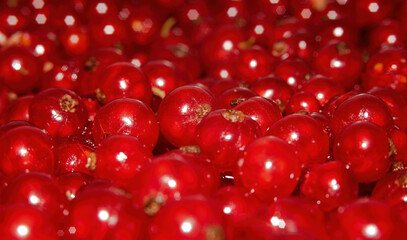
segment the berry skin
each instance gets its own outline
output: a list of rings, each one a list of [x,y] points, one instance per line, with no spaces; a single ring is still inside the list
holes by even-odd
[[[67,89],[61,88],[49,88],[42,91],[34,97],[30,106],[29,111],[30,122],[43,129],[51,136],[57,138],[72,135],[80,135],[84,129],[88,118],[88,113],[86,108],[80,97],[75,93]]]
[[[315,71],[321,74],[331,77],[337,81],[347,90],[351,89],[358,81],[361,74],[364,66],[362,56],[357,49],[350,46],[344,42],[338,42],[334,41],[329,43],[320,49],[317,54],[314,60],[314,67]]]
[[[119,240],[141,239],[141,233],[144,220],[140,212],[133,208],[130,199],[121,191],[118,188],[103,186],[85,189],[77,195],[71,203],[70,212],[65,225],[65,236],[69,239],[87,240],[105,239]]]
[[[69,172],[79,172],[92,175],[92,172],[86,167],[89,163],[91,159],[94,149],[91,145],[87,143],[85,139],[81,137],[70,136],[60,139],[54,146],[54,156],[56,164],[56,168],[55,172],[57,176],[58,175]]]
[[[99,77],[97,84],[96,95],[97,99],[103,104],[111,102],[113,100],[120,98],[134,98],[139,100],[143,102],[148,105],[151,101],[152,96],[151,85],[145,74],[142,71],[142,70],[136,67],[132,64],[127,62],[118,62],[111,65],[107,66],[104,70],[100,72]]]
[[[1,211],[0,220],[0,234],[3,239],[15,239],[17,240],[30,239],[37,240],[35,239],[50,240],[55,240],[59,239],[57,232],[57,226],[54,219],[45,212],[34,206],[27,204],[14,204],[8,206]]]
[[[380,201],[366,198],[362,198],[346,206],[338,208],[332,224],[332,231],[327,231],[331,234],[330,239],[385,239],[383,240],[392,239],[399,240],[404,239],[406,234],[404,226],[401,223],[401,219],[398,213],[388,205]]]
[[[238,179],[238,184],[251,191],[261,200],[268,203],[272,202],[277,197],[285,197],[290,195],[293,191],[298,182],[301,168],[299,160],[291,146],[282,139],[272,136],[260,138],[247,145],[241,157],[237,162],[236,167],[236,176]]]
[[[356,122],[347,127],[336,136],[333,148],[333,154],[334,158],[349,166],[355,177],[358,182],[373,182],[383,177],[390,167],[389,152],[390,151],[388,138],[386,133],[383,128],[371,122]]]
[[[14,123],[18,126],[10,127],[12,129],[5,130],[0,136],[0,169],[3,174],[7,176],[11,176],[28,171],[38,171],[53,174],[54,170],[54,158],[52,150],[52,144],[50,139],[44,132],[37,128],[29,125],[23,122],[17,125],[18,122],[11,122],[9,124]]]
[[[351,173],[344,164],[338,161],[333,161],[317,165],[316,165],[306,174],[305,179],[301,186],[301,194],[308,198],[313,200],[320,205],[323,210],[329,211],[346,203],[351,202],[357,198],[358,194],[358,185]]]
[[[3,205],[19,203],[29,204],[43,210],[56,220],[60,220],[63,219],[66,210],[68,206],[68,202],[62,190],[56,180],[51,176],[47,174],[39,172],[30,172],[28,173],[24,173],[10,179],[8,186],[3,190],[1,198]]]
[[[105,105],[101,108],[98,111],[93,122],[92,131],[95,142],[98,144],[106,137],[113,134],[119,134],[135,136],[146,148],[152,150],[156,144],[158,139],[159,128],[156,117],[150,108],[140,101],[135,99],[126,98],[122,98],[113,101]]]
[[[111,135],[103,140],[96,149],[95,154],[86,167],[93,172],[95,177],[110,180],[119,186],[127,187],[130,185],[134,184],[133,181],[136,175],[140,170],[143,164],[150,162],[153,156],[151,152],[142,145],[136,137],[124,135]]]
[[[151,222],[148,228],[149,239],[153,240],[164,239],[178,239],[182,240],[203,239],[224,239],[224,234],[223,225],[221,219],[221,213],[212,202],[200,196],[192,196],[187,199],[174,202],[171,204],[164,206]]]
[[[333,113],[330,125],[331,129],[335,135],[336,134],[340,133],[344,128],[352,123],[359,121],[367,121],[372,122],[378,125],[390,133],[394,126],[393,120],[390,109],[388,107],[381,99],[373,95],[364,93],[350,97],[338,105]]]
[[[298,157],[303,167],[317,163],[322,163],[326,161],[329,151],[329,138],[321,124],[310,116],[303,114],[291,114],[281,119],[275,123],[273,125],[270,129],[267,134],[281,138],[294,147],[294,152]]]
[[[1,52],[0,63],[0,70],[2,74],[0,76],[0,81],[9,88],[19,94],[27,93],[35,89],[39,84],[41,68],[37,59],[31,52],[26,49],[22,47],[11,47]]]
[[[172,91],[164,98],[159,107],[157,115],[160,126],[160,131],[171,144],[178,147],[195,144],[194,137],[195,128],[205,115],[206,115],[214,108],[214,97],[212,93],[201,87],[196,85],[188,85],[186,86],[178,87]]]
[[[201,153],[209,157],[218,168],[222,171],[231,170],[235,163],[247,144],[262,136],[261,129],[257,122],[248,116],[245,115],[242,111],[219,109],[208,114],[197,126],[195,132],[195,140],[201,151]]]
[[[239,110],[248,116],[249,116],[258,123],[262,130],[264,136],[267,132],[275,122],[282,118],[281,112],[277,104],[259,96],[255,96],[247,99],[243,98],[239,98],[235,101],[237,105],[232,108],[235,110]]]

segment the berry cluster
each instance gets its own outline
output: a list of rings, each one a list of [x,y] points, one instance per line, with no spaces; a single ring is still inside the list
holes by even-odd
[[[316,240],[368,239],[399,240],[407,239],[407,1],[400,0],[53,0],[2,0],[0,4],[0,238],[6,240]]]

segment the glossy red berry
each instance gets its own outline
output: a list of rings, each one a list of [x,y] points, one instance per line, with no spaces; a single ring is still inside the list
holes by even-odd
[[[323,210],[328,211],[353,201],[358,197],[358,185],[351,173],[342,162],[337,161],[333,161],[314,166],[306,175],[304,181],[301,185],[301,194],[319,204]]]
[[[30,239],[55,240],[59,239],[57,232],[58,227],[54,219],[45,212],[38,208],[29,204],[13,204],[4,209],[2,209],[0,217],[0,235],[5,239],[17,239],[15,240]]]
[[[62,137],[72,135],[79,135],[83,131],[88,119],[88,114],[86,108],[81,99],[76,93],[67,89],[59,88],[49,88],[42,91],[34,97],[30,106],[29,111],[30,122],[43,129],[52,137]]]
[[[120,240],[141,239],[141,235],[143,223],[143,219],[140,212],[134,209],[129,198],[122,192],[118,189],[103,187],[88,189],[83,191],[71,202],[70,213],[67,219],[65,227],[65,237],[75,239],[101,239],[105,238],[115,240]]]
[[[282,118],[281,112],[278,106],[273,102],[265,98],[259,96],[255,96],[247,99],[243,98],[239,98],[232,101],[233,109],[242,111],[245,114],[250,117],[258,123],[262,130],[263,135],[265,135],[272,125],[277,121]]]
[[[149,239],[154,240],[163,239],[167,238],[172,239],[188,240],[197,239],[224,239],[224,232],[221,217],[221,213],[211,201],[199,196],[191,197],[187,199],[178,201],[163,207],[161,211],[156,215],[148,227],[148,231]]]
[[[29,107],[31,104],[34,97],[34,95],[26,95],[18,98],[12,101],[4,112],[3,121],[7,123],[7,122],[19,120],[22,121],[29,121]]]
[[[375,181],[383,177],[390,167],[389,153],[390,149],[387,135],[384,129],[377,125],[371,122],[357,122],[350,125],[340,132],[335,139],[335,142],[333,148],[333,154],[335,159],[349,166],[355,177],[358,182],[370,182]],[[369,158],[369,162],[365,160]]]
[[[370,90],[367,92],[378,97],[386,103],[392,113],[394,124],[403,130],[407,128],[407,104],[406,100],[401,93],[398,92],[390,88],[386,87],[375,87]]]
[[[146,63],[142,66],[142,69],[149,81],[151,85],[153,94],[158,96],[163,99],[169,92],[175,88],[186,84],[188,79],[181,73],[179,69],[177,69],[173,63],[165,60],[157,60],[155,61],[150,61]]]
[[[242,155],[236,163],[236,176],[238,179],[238,184],[251,191],[261,200],[268,203],[272,202],[277,197],[282,197],[289,196],[293,191],[298,182],[301,169],[299,159],[293,151],[292,147],[281,139],[273,136],[269,136],[267,137],[260,138],[247,145]]]
[[[347,90],[352,89],[355,84],[357,84],[363,69],[364,65],[361,53],[355,48],[351,46],[344,42],[338,42],[334,41],[329,43],[323,47],[318,51],[316,56],[314,60],[314,70],[319,73],[331,77],[337,81]]]
[[[54,146],[54,155],[56,166],[55,172],[57,176],[58,175],[69,172],[79,172],[87,174],[92,174],[92,172],[86,167],[92,163],[92,158],[94,155],[94,147],[90,144],[82,137],[69,136],[58,140]]]
[[[94,93],[97,87],[100,72],[110,65],[117,62],[121,62],[125,60],[125,58],[120,51],[113,48],[102,48],[91,52],[85,58],[81,64],[79,76],[80,80],[81,79],[79,88],[79,92],[83,94],[87,94]]]
[[[237,76],[247,82],[250,83],[261,77],[265,76],[271,73],[272,67],[272,62],[271,57],[268,52],[260,47],[256,46],[244,50],[238,55],[235,66],[237,70]]]
[[[126,98],[122,98],[113,101],[100,108],[95,117],[93,124],[92,131],[95,142],[99,143],[108,136],[114,134],[119,134],[135,136],[146,148],[153,149],[157,142],[159,129],[156,117],[150,108],[140,101],[135,99]]]
[[[287,102],[291,96],[295,92],[284,80],[279,77],[272,75],[258,79],[250,85],[250,89],[254,91],[258,95],[275,102],[279,107],[282,112],[284,112]]]
[[[350,97],[344,101],[340,104],[338,106],[333,113],[331,121],[330,126],[334,134],[340,133],[344,128],[352,123],[359,121],[367,121],[372,122],[378,125],[388,132],[392,130],[394,126],[393,119],[390,110],[384,101],[374,95],[363,93]]]
[[[83,173],[77,172],[68,172],[58,176],[57,179],[59,185],[63,193],[65,193],[66,198],[70,201],[74,199],[75,198],[79,188],[80,188],[90,182],[93,178],[92,176]]]
[[[22,47],[11,47],[6,49],[1,52],[0,63],[0,69],[2,73],[0,76],[0,81],[9,88],[17,93],[27,93],[33,90],[38,86],[40,78],[41,67],[38,60],[31,52],[26,49]]]
[[[285,80],[287,84],[293,88],[293,89],[297,89],[301,87],[304,81],[310,76],[312,72],[308,62],[307,62],[301,58],[296,57],[292,57],[280,62],[276,67],[274,73],[275,74]]]
[[[116,99],[125,97],[138,99],[148,105],[151,101],[152,94],[151,85],[149,81],[146,77],[142,70],[136,67],[132,64],[127,62],[118,62],[108,66],[99,74],[99,78],[97,84],[96,96],[102,104],[108,103]]]
[[[144,165],[140,171],[135,182],[140,184],[131,185],[134,201],[136,205],[143,208],[145,213],[151,216],[155,215],[159,211],[161,207],[175,200],[177,201],[190,194],[197,194],[201,192],[205,182],[198,167],[193,163],[189,162],[183,157],[176,154],[166,154],[155,157],[152,162]]]
[[[215,108],[218,109],[227,109],[233,107],[234,103],[232,102],[236,100],[236,99],[245,98],[247,99],[251,97],[257,96],[257,94],[248,88],[244,87],[233,87],[235,88],[230,88],[225,90],[218,95],[216,96],[215,103]]]
[[[405,188],[407,183],[407,170],[403,169],[397,171],[389,172],[379,180],[373,189],[371,197],[385,202],[393,206],[402,203],[406,203],[405,199],[407,198],[407,189]]]
[[[16,126],[3,132],[0,137],[0,159],[0,169],[3,174],[7,176],[11,176],[28,171],[40,171],[52,174],[54,171],[54,158],[52,150],[52,144],[50,138],[41,130],[35,127],[25,124]]]
[[[134,184],[134,180],[137,174],[140,170],[143,164],[150,162],[153,156],[151,152],[141,144],[136,137],[124,135],[113,135],[104,139],[98,146],[87,167],[90,171],[94,172],[94,177],[110,180],[119,186],[127,187]]]
[[[303,167],[317,163],[322,163],[326,161],[329,151],[329,138],[321,124],[310,116],[303,114],[291,114],[277,121],[270,129],[267,134],[281,138],[294,147],[294,152],[298,157]]]
[[[1,198],[3,205],[19,203],[32,205],[47,212],[52,217],[57,221],[62,219],[67,213],[68,202],[62,190],[55,179],[51,175],[38,172],[31,172],[27,173],[24,173],[10,179],[8,186],[3,190]]]
[[[256,239],[278,239],[323,239],[327,237],[324,225],[324,219],[323,212],[313,203],[301,198],[296,198],[280,198],[270,205],[258,209],[249,220],[248,225]]]
[[[388,205],[380,201],[366,198],[363,198],[343,207],[339,208],[336,213],[335,219],[333,224],[332,231],[329,231],[331,239],[373,239],[377,238],[384,239],[395,239],[400,240],[404,238],[405,234],[405,230],[401,224],[400,218],[397,212]]]
[[[315,112],[319,112],[321,106],[319,102],[313,94],[306,92],[304,92],[300,91],[302,92],[297,92],[293,94],[287,103],[285,111],[286,114],[290,114],[300,112],[310,113]]]
[[[326,77],[322,75],[315,75],[309,79],[303,84],[301,89],[302,91],[312,93],[322,106],[324,106],[332,97],[345,93],[344,89],[340,83],[329,77]]]
[[[63,51],[66,55],[75,57],[76,56],[80,56],[86,53],[87,53],[88,50],[92,43],[90,39],[89,33],[88,31],[85,27],[77,26],[71,26],[62,30],[60,34],[59,35],[59,41],[61,45]]]
[[[160,130],[161,132],[169,142],[178,147],[195,144],[194,137],[195,128],[205,115],[211,112],[214,106],[214,97],[212,93],[199,86],[187,85],[175,89],[166,96],[161,103],[157,115],[160,126]]]
[[[247,144],[262,136],[261,129],[257,122],[252,119],[241,111],[237,110],[231,110],[219,109],[208,114],[197,126],[195,132],[195,141],[200,148],[202,153],[210,158],[217,167],[222,171],[231,170],[235,163]]]
[[[54,62],[52,69],[43,74],[41,80],[41,89],[45,89],[51,87],[59,87],[68,89],[73,91],[77,90],[80,79],[78,79],[79,68],[76,64],[72,62],[67,62],[62,61],[58,62]]]
[[[379,51],[372,55],[368,60],[366,64],[366,68],[365,72],[362,77],[362,85],[366,91],[376,86],[385,87],[389,87],[403,94],[407,93],[407,83],[406,79],[407,73],[406,66],[407,52],[404,48],[390,47],[384,47]]]

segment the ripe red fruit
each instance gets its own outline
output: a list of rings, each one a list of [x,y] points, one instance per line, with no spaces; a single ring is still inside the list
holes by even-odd
[[[8,186],[3,190],[1,198],[3,205],[19,203],[29,204],[45,211],[46,212],[57,221],[62,220],[67,213],[68,201],[58,183],[51,175],[39,172],[31,172],[27,173],[24,173],[10,179]]]
[[[131,186],[134,200],[137,206],[142,207],[145,213],[151,216],[156,214],[162,206],[172,201],[181,199],[189,194],[197,194],[202,192],[202,187],[205,183],[199,168],[193,163],[189,162],[183,157],[176,154],[165,154],[154,158],[151,163],[148,163],[143,166],[135,181],[136,185]]]
[[[55,172],[57,176],[58,175],[69,172],[79,172],[92,175],[92,173],[87,167],[91,162],[92,156],[94,149],[85,139],[81,137],[70,136],[58,140],[54,146],[54,155],[56,166]]]
[[[281,139],[273,136],[269,136],[260,138],[247,145],[241,157],[236,164],[236,170],[237,184],[242,186],[247,189],[253,191],[256,196],[261,200],[268,203],[272,202],[277,197],[282,197],[289,196],[297,185],[301,169],[299,160],[293,151],[292,147]]]
[[[404,169],[399,170],[387,173],[379,180],[373,189],[371,197],[385,202],[393,206],[398,204],[405,203],[405,199],[407,198],[407,191],[406,187],[407,181],[407,170]]]
[[[283,117],[279,108],[275,103],[270,101],[265,98],[259,96],[255,96],[247,99],[243,98],[239,98],[234,100],[231,105],[238,104],[232,108],[235,110],[239,110],[248,116],[249,116],[258,123],[262,130],[263,135],[265,135],[272,125],[277,121]]]
[[[306,174],[305,179],[301,186],[301,194],[319,204],[324,211],[329,211],[352,201],[358,197],[358,185],[351,173],[342,162],[337,161],[333,161],[318,165],[314,165],[308,173]]]
[[[0,72],[2,73],[0,76],[0,82],[5,85],[13,91],[20,94],[29,92],[33,90],[38,86],[40,78],[41,68],[39,62],[35,56],[31,52],[26,49],[22,47],[11,47],[2,51],[0,55]]]
[[[49,88],[42,91],[34,97],[30,106],[29,111],[30,122],[43,129],[51,136],[57,138],[72,135],[80,135],[84,129],[87,122],[88,116],[87,110],[80,97],[75,93],[67,89],[59,88]]]
[[[247,99],[251,97],[257,96],[256,93],[249,89],[245,87],[233,87],[228,89],[227,89],[222,92],[218,95],[216,96],[215,103],[215,108],[218,109],[228,109],[234,106],[233,101],[240,98],[245,98]]]
[[[96,94],[97,99],[103,104],[108,103],[116,99],[125,97],[138,99],[148,105],[151,101],[152,93],[151,89],[151,85],[145,74],[142,71],[142,70],[136,67],[132,64],[127,62],[118,62],[107,66],[104,70],[100,72],[98,80],[96,86],[97,87]]]
[[[250,85],[250,89],[254,91],[258,95],[275,102],[279,107],[282,112],[284,112],[286,105],[288,100],[294,92],[294,91],[284,80],[279,77],[272,75],[267,76],[257,80]]]
[[[384,129],[377,125],[371,122],[356,122],[347,127],[336,136],[333,148],[333,155],[335,159],[344,163],[349,166],[355,177],[358,182],[373,182],[383,177],[390,167],[389,153],[390,151],[388,139],[387,135]]]
[[[319,112],[321,106],[319,102],[314,95],[308,92],[306,92],[301,91],[293,94],[287,103],[285,111],[286,114],[298,113],[298,112],[302,113],[306,113]]]
[[[364,93],[350,97],[338,105],[336,109],[333,113],[330,125],[331,129],[334,134],[338,134],[347,126],[355,122],[360,121],[367,121],[372,122],[378,125],[390,133],[394,126],[394,125],[391,113],[385,102],[384,102],[379,98],[373,95]]]
[[[294,152],[298,157],[303,167],[317,163],[322,163],[326,161],[329,151],[329,138],[321,124],[310,116],[303,114],[291,114],[281,119],[275,123],[273,125],[270,129],[267,134],[281,138],[294,147]]]
[[[400,240],[405,238],[405,229],[401,222],[401,219],[398,213],[388,205],[380,201],[366,198],[363,198],[343,207],[339,207],[333,219],[331,228],[329,231],[331,239],[373,239],[378,238],[386,240]]]
[[[334,41],[329,43],[323,47],[318,51],[316,56],[314,60],[314,69],[319,73],[331,77],[337,81],[347,90],[351,89],[357,83],[362,72],[364,66],[362,56],[360,52],[355,48],[350,46],[344,42],[340,42]]]
[[[313,203],[301,198],[280,198],[268,206],[259,208],[249,219],[248,225],[256,239],[299,239],[303,240],[308,239],[325,239],[327,234],[324,225],[324,216],[322,211]]]
[[[16,99],[11,102],[3,113],[4,114],[2,118],[5,123],[12,121],[18,120],[25,121],[29,121],[29,107],[31,104],[34,97],[34,95],[26,95],[20,97]]]
[[[11,176],[28,171],[39,171],[53,174],[54,170],[54,158],[52,150],[52,144],[50,139],[44,132],[37,128],[22,122],[22,123],[4,130],[0,137],[0,169],[3,174],[7,176]],[[20,123],[18,122],[11,122],[8,124],[16,123]]]
[[[142,165],[150,162],[153,156],[150,149],[144,148],[137,138],[133,136],[119,135],[113,135],[104,139],[98,146],[87,167],[90,171],[94,172],[94,176],[97,178],[112,180],[111,181],[119,186],[126,187],[133,185],[136,174],[141,170]]]
[[[204,155],[208,156],[219,169],[221,171],[231,170],[235,163],[247,144],[262,136],[261,128],[256,121],[245,115],[242,111],[219,109],[208,114],[197,126],[195,132],[195,140],[201,151]]]
[[[58,227],[55,220],[51,217],[45,212],[34,206],[27,204],[14,204],[8,206],[1,211],[0,218],[0,234],[3,239],[34,239],[51,240],[55,240],[59,239],[57,232]]]
[[[101,142],[106,137],[113,134],[119,134],[135,136],[146,148],[152,150],[156,144],[158,139],[159,128],[156,117],[150,108],[140,101],[135,99],[126,98],[122,98],[113,101],[107,104],[98,110],[93,123],[92,130],[94,139],[97,144]]]
[[[160,131],[170,143],[178,147],[195,144],[194,137],[195,128],[205,115],[206,116],[213,109],[214,103],[214,97],[212,93],[201,87],[196,85],[188,85],[186,86],[178,87],[171,92],[164,98],[159,107],[157,114],[160,126]]]
[[[73,239],[104,239],[121,240],[140,239],[143,223],[143,219],[140,212],[134,209],[129,198],[120,190],[106,187],[100,187],[96,188],[90,188],[79,193],[71,203],[70,212],[65,225],[65,237]]]
[[[69,172],[59,175],[57,178],[58,183],[62,191],[65,195],[68,200],[70,201],[74,199],[75,198],[79,188],[90,182],[93,178],[92,176],[83,173],[77,172]]]
[[[188,79],[175,66],[172,62],[165,60],[157,60],[153,61],[149,61],[142,66],[142,70],[145,74],[151,85],[153,93],[157,96],[163,99],[169,92],[175,88],[183,85],[187,83]]]
[[[192,196],[186,199],[174,202],[163,207],[150,223],[148,227],[148,231],[149,239],[153,240],[164,239],[168,238],[169,239],[190,240],[195,239],[224,239],[224,232],[221,217],[221,213],[212,202],[200,196]]]
[[[322,75],[315,75],[309,79],[303,84],[301,89],[302,91],[312,93],[322,106],[326,104],[332,97],[345,93],[344,89],[340,83],[329,77],[326,77]]]
[[[376,86],[389,87],[400,92],[400,93],[404,94],[407,92],[406,77],[406,64],[405,60],[407,57],[407,52],[404,48],[389,47],[385,47],[371,56],[367,62],[366,67],[365,74],[363,75],[362,84],[365,89],[368,90]]]
[[[237,76],[247,82],[250,83],[261,77],[265,76],[271,73],[272,67],[271,57],[266,50],[260,47],[256,46],[244,50],[238,55],[235,66],[237,70]]]

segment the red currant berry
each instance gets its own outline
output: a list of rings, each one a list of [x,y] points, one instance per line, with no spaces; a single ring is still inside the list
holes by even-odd
[[[112,101],[101,108],[100,108],[95,117],[92,128],[93,137],[96,143],[100,143],[106,137],[113,134],[119,134],[135,136],[146,148],[153,149],[157,142],[158,138],[159,128],[156,117],[150,108],[140,101],[135,99],[123,98]]]
[[[22,123],[6,130],[0,135],[0,152],[0,170],[4,175],[9,176],[28,171],[40,171],[52,174],[54,171],[54,159],[52,149],[52,144],[50,138],[42,131],[36,127],[30,126],[26,123],[22,122]],[[11,125],[16,122],[10,122]]]
[[[108,103],[116,99],[125,97],[138,99],[148,105],[151,101],[152,94],[151,85],[149,81],[141,70],[130,63],[126,62],[117,62],[107,67],[99,74],[99,78],[97,84],[96,96],[102,104]]]
[[[261,129],[257,122],[247,116],[242,111],[221,109],[209,113],[197,126],[195,132],[195,141],[200,148],[202,153],[210,158],[217,167],[222,171],[231,170],[240,155],[243,151],[246,145],[262,135]]]
[[[386,133],[383,128],[371,122],[357,122],[350,125],[336,136],[333,151],[334,158],[344,163],[349,166],[355,177],[358,182],[370,182],[375,181],[383,177],[390,167],[389,152],[390,151],[388,138]],[[369,162],[365,160],[369,158]]]
[[[30,106],[29,111],[30,122],[43,129],[52,137],[62,137],[72,135],[79,135],[83,131],[88,119],[88,114],[85,106],[80,97],[75,93],[67,89],[59,88],[49,88],[42,91],[34,97]]]
[[[192,85],[187,85],[175,89],[166,96],[161,103],[157,114],[161,132],[169,142],[178,147],[195,144],[194,137],[195,128],[205,115],[206,115],[214,108],[214,96],[204,88]]]
[[[236,175],[238,178],[238,184],[251,191],[261,200],[265,202],[271,202],[277,197],[289,196],[297,185],[301,169],[299,160],[293,151],[292,147],[287,143],[276,137],[271,136],[260,138],[247,145],[241,157],[237,162]]]

